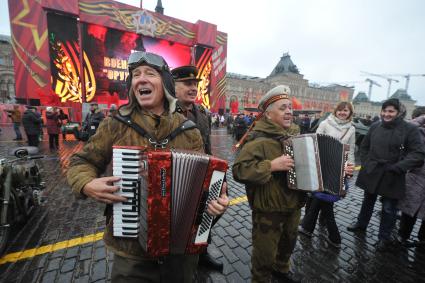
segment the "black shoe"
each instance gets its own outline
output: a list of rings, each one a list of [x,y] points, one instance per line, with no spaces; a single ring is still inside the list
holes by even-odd
[[[214,258],[207,252],[207,253],[200,254],[199,259],[199,265],[203,266],[204,267],[222,272],[223,268],[223,263],[218,261]]]
[[[272,275],[274,279],[275,279],[279,282],[297,283],[301,282],[301,280],[300,276],[297,275],[290,271],[287,273],[283,273],[275,271],[272,271]]]
[[[347,227],[347,230],[353,232],[364,232],[366,231],[366,227],[364,227],[360,226],[357,222]]]
[[[400,245],[405,247],[408,246],[408,239],[401,237],[403,236],[397,235],[396,238],[396,242]]]
[[[341,244],[340,242],[336,242],[332,241],[328,236],[326,239],[326,240],[330,246],[331,246],[337,249],[341,248]]]
[[[393,242],[389,240],[379,240],[376,244],[376,251],[381,252],[388,252],[390,251],[392,246],[393,246]]]
[[[298,231],[299,233],[303,234],[303,235],[308,237],[311,238],[312,236],[312,232],[307,231],[306,229],[301,226],[299,226]]]

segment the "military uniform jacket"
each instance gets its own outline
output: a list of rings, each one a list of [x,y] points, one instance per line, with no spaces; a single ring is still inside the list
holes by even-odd
[[[207,111],[203,106],[199,105],[193,104],[193,107],[191,111],[184,111],[183,108],[179,102],[177,102],[176,112],[183,114],[187,118],[192,121],[196,124],[201,133],[204,144],[205,153],[212,154],[211,149],[211,143],[210,138],[211,130],[209,117]]]
[[[286,171],[274,172],[271,171],[271,161],[283,154],[281,142],[277,139],[260,137],[252,138],[253,134],[242,148],[235,160],[233,167],[233,175],[235,180],[245,184],[250,205],[253,210],[257,210],[263,212],[287,212],[299,209],[305,204],[305,193],[294,190],[290,190],[287,186]],[[278,125],[263,117],[254,125],[253,132],[259,132],[263,135],[268,135],[271,137],[287,136],[292,129],[284,130]]]
[[[81,151],[72,156],[69,169],[67,175],[69,184],[78,197],[86,197],[81,192],[84,186],[92,180],[101,176],[105,171],[112,158],[112,145],[131,146],[150,146],[149,142],[146,138],[139,135],[136,131],[124,124],[112,118],[106,118],[100,125],[95,135],[90,138],[88,142]],[[170,114],[167,112],[160,116],[140,110],[140,112],[132,113],[131,117],[134,123],[136,123],[158,140],[165,138],[171,132],[179,126],[182,122],[186,120],[183,116],[177,113]],[[104,237],[105,244],[115,253],[122,256],[137,259],[143,258],[144,252],[139,244],[137,240],[114,237],[112,235],[112,218],[107,216],[108,221]],[[198,129],[191,129],[181,133],[174,139],[169,142],[168,146],[171,148],[193,150],[203,152],[203,146],[202,139]]]

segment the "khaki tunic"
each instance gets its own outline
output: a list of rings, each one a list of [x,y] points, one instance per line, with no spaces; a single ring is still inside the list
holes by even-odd
[[[71,159],[70,167],[67,174],[69,184],[78,197],[85,197],[81,192],[84,186],[92,180],[101,176],[105,171],[112,158],[112,145],[131,146],[150,146],[148,139],[139,135],[135,130],[112,118],[106,118],[100,125],[95,135],[90,138],[88,142],[81,151],[73,155]],[[166,112],[162,115],[158,116],[142,110],[140,112],[132,113],[131,117],[133,121],[143,128],[158,140],[164,138],[181,124],[186,119],[181,115],[177,113],[170,114]],[[104,236],[104,240],[107,246],[115,253],[121,256],[136,259],[141,259],[146,258],[142,249],[137,240],[113,237],[112,234],[112,222],[110,216]],[[198,129],[192,129],[183,132],[168,144],[169,148],[193,150],[203,152],[203,146],[202,138]]]
[[[235,160],[233,167],[233,176],[237,181],[245,184],[249,201],[252,209],[264,212],[285,212],[301,208],[304,204],[305,194],[298,191],[287,189],[286,172],[271,172],[271,160],[275,159],[283,154],[281,143],[277,140],[270,138],[259,137],[252,140],[249,136],[247,143],[242,148]],[[283,136],[287,136],[294,133],[297,128],[292,128],[285,130],[267,119],[263,118],[256,123],[252,131],[257,131],[273,137]]]
[[[248,142],[243,146],[233,165],[234,179],[245,184],[250,205],[252,209],[252,270],[252,282],[270,282],[272,272],[288,273],[290,266],[290,257],[296,244],[298,226],[301,213],[301,208],[304,204],[305,194],[298,191],[287,189],[286,172],[271,172],[271,161],[283,154],[281,143],[278,138],[287,137],[299,133],[299,127],[292,127],[286,130],[264,117],[255,124],[252,132],[248,138]]]

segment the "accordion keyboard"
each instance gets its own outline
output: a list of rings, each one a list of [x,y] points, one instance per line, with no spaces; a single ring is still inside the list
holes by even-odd
[[[196,244],[201,243],[206,243],[209,235],[214,217],[208,214],[206,210],[207,206],[212,200],[216,200],[218,198],[221,191],[222,185],[224,181],[225,172],[218,171],[214,171],[211,180],[209,188],[209,192],[204,211],[202,217],[202,219],[197,231],[196,236],[194,243]]]
[[[142,165],[140,158],[140,149],[131,149],[113,148],[113,176],[121,177],[121,180],[115,183],[115,185],[121,188],[115,194],[128,198],[127,201],[113,204],[113,236],[137,238],[139,230],[139,197],[140,183],[139,178]]]
[[[292,168],[288,170],[287,174],[288,184],[292,187],[296,187],[296,181],[297,177],[296,172],[294,168]],[[294,159],[294,150],[291,144],[284,144],[284,152],[288,155],[293,159]]]

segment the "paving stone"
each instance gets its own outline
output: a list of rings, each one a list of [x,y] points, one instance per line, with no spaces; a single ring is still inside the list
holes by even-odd
[[[78,271],[77,274],[79,277],[84,275],[88,275],[90,272],[91,260],[82,260],[84,261],[79,261],[77,264]]]
[[[223,240],[228,247],[232,249],[233,249],[239,246],[240,245],[236,242],[235,241],[232,237],[228,236],[227,236],[223,238]]]
[[[58,270],[60,266],[60,264],[62,260],[62,258],[55,258],[50,260],[49,260],[48,264],[47,271]]]
[[[40,280],[39,276],[43,276],[43,270],[41,269],[35,269],[33,270],[28,270],[24,275],[22,278],[22,282],[29,283],[35,282],[39,282]],[[0,278],[0,283],[1,281],[1,276]]]
[[[66,249],[65,258],[71,258],[76,257],[79,253],[79,246],[77,246],[70,248]]]
[[[229,227],[225,227],[224,229],[227,233],[229,235],[232,237],[237,237],[235,236],[239,235],[239,233],[234,227],[230,226]]]
[[[73,272],[69,272],[65,273],[60,273],[57,280],[61,283],[65,283],[72,282],[73,274]]]
[[[73,258],[65,259],[62,264],[61,271],[61,273],[65,273],[69,271],[74,270],[77,260],[77,258],[75,257]]]
[[[105,279],[107,275],[107,270],[106,260],[103,260],[96,262],[92,265],[92,269],[91,280],[95,282],[95,281],[103,279]]]
[[[230,248],[226,246],[224,246],[219,249],[221,250],[223,254],[229,262],[229,263],[233,263],[238,260],[238,259]]]
[[[90,282],[90,278],[89,275],[84,275],[86,276],[79,277],[74,279],[74,283],[86,283]]]
[[[246,239],[246,238],[241,235],[239,235],[234,238],[235,242],[237,242],[239,246],[241,246],[242,248],[246,248],[250,246],[251,246],[251,242]]]
[[[91,245],[86,247],[81,248],[79,256],[79,260],[81,261],[82,260],[91,259],[92,257],[93,248]]]
[[[232,283],[246,282],[245,281],[241,276],[240,276],[238,272],[234,272],[226,276],[227,282]]]
[[[233,249],[233,253],[245,264],[249,263],[251,259],[251,257],[249,253],[244,248],[240,247],[235,247],[237,248]]]
[[[94,256],[94,260],[96,261],[101,259],[105,259],[106,257],[106,251],[105,247],[103,247],[95,249]]]
[[[55,269],[54,271],[50,271],[46,272],[43,274],[41,282],[44,283],[49,283],[54,282],[57,274],[57,272]]]

